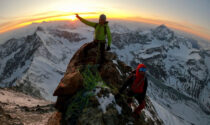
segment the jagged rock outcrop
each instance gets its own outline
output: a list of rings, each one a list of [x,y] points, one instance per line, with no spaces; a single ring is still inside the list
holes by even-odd
[[[99,68],[98,60],[99,58],[97,53],[98,51],[97,47],[94,47],[89,50],[87,54],[84,54],[84,48],[89,46],[90,42],[82,46],[74,55],[70,61],[65,74],[54,93],[55,96],[58,96],[56,104],[58,111],[54,113],[51,117],[48,122],[49,125],[69,124],[86,125],[88,124],[93,125],[114,125],[137,124],[162,124],[162,122],[157,116],[157,114],[152,105],[149,99],[147,99],[148,105],[145,110],[151,113],[152,118],[144,114],[144,110],[140,116],[140,119],[136,120],[132,117],[132,109],[129,108],[126,102],[128,96],[124,95],[119,98],[115,98],[115,96],[118,92],[119,87],[121,87],[125,78],[133,70],[128,66],[117,59],[116,55],[110,52],[105,53],[106,57],[105,61]],[[81,101],[86,100],[85,102],[89,102],[86,105]]]

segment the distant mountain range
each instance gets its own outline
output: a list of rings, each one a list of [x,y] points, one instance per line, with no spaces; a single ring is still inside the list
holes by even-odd
[[[138,63],[145,63],[148,69],[149,85],[147,95],[151,98],[152,102],[156,109],[160,118],[164,121],[165,124],[199,124],[208,125],[210,122],[210,66],[210,51],[207,49],[203,49],[196,40],[183,37],[184,36],[179,35],[164,25],[161,25],[155,28],[146,26],[143,28],[139,27],[134,29],[120,23],[115,22],[110,24],[113,39],[111,51],[117,54],[118,58],[122,61],[135,68]],[[86,26],[80,23],[57,22],[55,23],[49,23],[37,24],[31,29],[27,31],[31,33],[20,37],[11,39],[0,45],[0,87],[8,87],[15,86],[21,91],[31,95],[45,98],[49,100],[55,100],[52,94],[64,74],[67,65],[69,61],[78,48],[84,43],[92,41],[93,37],[93,29]]]

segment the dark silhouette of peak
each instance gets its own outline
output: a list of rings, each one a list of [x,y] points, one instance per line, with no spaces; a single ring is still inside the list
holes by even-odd
[[[38,26],[36,30],[37,31],[44,31],[44,28],[40,26]]]
[[[164,28],[168,29],[168,27],[164,24],[160,24],[162,25],[158,26],[158,28]]]
[[[165,24],[163,24],[155,28],[155,31],[160,32],[167,32],[165,33],[174,32],[168,28]]]
[[[169,40],[174,38],[174,32],[165,25],[163,24],[159,26],[152,31],[153,35],[158,39],[160,40],[164,40],[169,41]]]

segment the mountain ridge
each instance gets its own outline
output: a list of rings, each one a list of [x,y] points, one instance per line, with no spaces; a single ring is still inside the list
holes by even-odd
[[[127,32],[127,29],[120,29],[125,31],[123,32],[112,32],[113,36],[113,41],[112,52],[116,53],[119,59],[134,68],[140,61],[148,65],[148,73],[161,81],[160,85],[165,85],[172,88],[190,98],[194,100],[201,106],[206,105],[203,110],[208,112],[209,83],[209,69],[207,64],[209,59],[208,54],[203,54],[202,50],[193,48],[189,40],[182,37],[162,34],[164,37],[160,36],[162,32],[154,32],[154,30],[142,31],[131,31]],[[23,75],[22,80],[18,78],[17,82],[21,85],[26,85],[25,83],[36,86],[29,86],[29,88],[37,88],[34,90],[38,90],[33,94],[36,95],[43,96],[52,99],[50,93],[53,93],[54,89],[64,73],[69,60],[73,55],[74,52],[83,44],[92,40],[91,34],[93,30],[88,28],[80,27],[73,29],[63,28],[62,26],[56,27],[46,27],[42,26],[34,32],[41,38],[41,41],[45,47],[40,47],[36,53],[31,66],[27,73]],[[155,90],[159,88],[159,86],[155,87],[155,83],[160,83],[153,80],[149,84],[155,88],[148,91],[150,98],[156,98],[156,101],[163,105],[172,105],[171,111],[174,108],[172,103],[176,103],[173,98],[177,98],[176,95],[170,96],[162,94],[162,90],[153,92]],[[199,84],[193,83],[194,84],[185,83],[187,77],[187,81],[196,79]],[[163,98],[158,98],[153,95],[162,95],[168,102],[164,101]],[[4,68],[4,64],[0,63],[0,71]],[[71,34],[73,33],[77,33],[80,39],[77,42],[78,37]],[[186,100],[177,100],[184,104]],[[54,87],[48,89],[49,83]],[[164,29],[170,29],[165,26],[161,26]],[[185,115],[178,115],[185,119]],[[27,90],[26,88],[22,87],[22,91]],[[200,77],[196,72],[200,71]],[[12,39],[21,41],[22,38],[18,39]],[[174,31],[169,30],[169,34]],[[38,91],[42,92],[39,95],[37,91]],[[181,85],[185,88],[183,90]],[[32,93],[29,91],[25,93]],[[190,64],[190,67],[186,66]],[[208,70],[202,70],[207,68]],[[185,84],[179,84],[184,82]],[[200,117],[198,114],[196,117]],[[173,110],[173,112],[178,113]]]

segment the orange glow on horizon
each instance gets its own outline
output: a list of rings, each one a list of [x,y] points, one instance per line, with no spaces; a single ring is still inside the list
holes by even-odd
[[[172,28],[183,31],[188,33],[193,34],[197,36],[199,36],[208,40],[210,40],[210,35],[207,33],[202,32],[201,33],[202,29],[198,29],[198,27],[192,26],[190,25],[192,24],[181,24],[174,22],[162,20],[150,19],[142,18],[136,17],[138,18],[127,18],[126,20],[141,22],[152,24],[159,25],[164,24],[171,28]]]
[[[76,18],[75,14],[69,13],[71,14],[55,15],[56,16],[41,17],[34,19],[28,19],[18,20],[11,23],[5,24],[2,26],[0,25],[1,26],[0,33],[0,34],[3,33],[13,30],[27,26],[33,23],[40,23],[44,22],[57,21],[63,21],[65,20],[74,21],[78,19]],[[83,13],[85,14],[81,13],[84,17],[85,15],[85,18],[93,18],[97,16],[91,16],[95,14],[96,13],[90,12],[90,16],[86,16],[89,14]]]
[[[109,19],[119,19],[124,20],[141,22],[158,25],[163,24],[167,25],[167,26],[172,28],[190,33],[201,37],[206,39],[210,40],[210,37],[208,33],[200,32],[199,31],[199,30],[188,24],[181,24],[173,22],[162,20],[152,19],[136,17],[127,18],[122,15],[123,14],[107,14]],[[77,19],[75,15],[75,13],[69,13],[65,14],[62,14],[53,16],[43,17],[36,18],[32,19],[19,20],[10,24],[1,26],[0,24],[1,29],[0,30],[0,34],[3,33],[20,28],[27,26],[33,23],[40,23],[46,21],[44,22],[57,21],[64,21],[62,20],[76,21]],[[88,12],[90,13],[78,13],[83,17],[84,17],[88,19],[94,19],[98,18],[98,14],[93,12]]]

